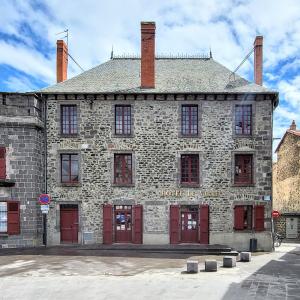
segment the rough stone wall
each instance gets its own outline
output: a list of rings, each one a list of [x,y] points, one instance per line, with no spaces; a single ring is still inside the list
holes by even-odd
[[[32,96],[25,96],[18,94],[12,94],[8,95],[0,94],[0,146],[6,147],[6,158],[7,178],[15,183],[13,187],[3,186],[0,187],[0,201],[16,200],[20,202],[20,235],[0,235],[0,247],[21,247],[41,245],[42,241],[42,232],[41,215],[39,207],[37,203],[38,196],[44,189],[44,143],[42,115],[40,102]]]
[[[273,166],[273,208],[283,213],[296,212],[294,213],[300,212],[300,137],[295,136],[291,134],[287,134],[278,152],[278,157],[277,161]]]
[[[272,150],[272,100],[263,100],[263,96],[257,96],[256,102],[239,96],[237,100],[232,95],[225,100],[223,96],[197,96],[196,100],[177,96],[176,101],[173,95],[168,95],[166,99],[149,95],[145,100],[143,95],[129,96],[124,101],[124,96],[106,96],[100,95],[92,102],[93,96],[85,99],[83,95],[65,97],[58,95],[56,100],[54,96],[48,96],[48,117],[47,121],[48,137],[48,187],[53,199],[49,220],[49,243],[59,243],[59,203],[78,203],[80,211],[79,227],[81,232],[92,232],[94,242],[102,242],[102,204],[106,202],[114,204],[142,204],[144,209],[144,235],[159,232],[168,236],[169,228],[169,204],[193,204],[208,203],[210,207],[210,234],[222,233],[234,234],[233,225],[233,209],[235,204],[265,204],[265,228],[270,229],[271,202],[262,200],[264,195],[271,195]],[[233,187],[233,154],[238,151],[254,154],[255,169],[254,186],[246,187]],[[112,184],[113,177],[112,166],[114,152],[128,151],[133,153],[134,169],[134,187],[119,187]],[[181,153],[199,153],[201,162],[200,167],[200,188],[182,188],[179,183],[179,161]],[[80,184],[76,186],[62,186],[59,182],[59,153],[74,151],[80,153]],[[180,114],[181,104],[196,104],[200,105],[200,136],[195,138],[180,138]],[[234,104],[253,103],[254,128],[252,137],[235,137],[233,133]],[[67,138],[59,135],[59,105],[64,103],[77,104],[79,112],[79,133],[77,137]],[[114,105],[127,103],[132,105],[134,122],[133,137],[127,138],[115,137],[113,132],[114,112]],[[175,190],[180,190],[182,194],[175,194]],[[164,195],[163,191],[173,191]]]

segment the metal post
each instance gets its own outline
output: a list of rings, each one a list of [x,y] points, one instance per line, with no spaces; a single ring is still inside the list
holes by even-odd
[[[44,213],[43,216],[43,243],[46,248],[47,246],[47,214]]]

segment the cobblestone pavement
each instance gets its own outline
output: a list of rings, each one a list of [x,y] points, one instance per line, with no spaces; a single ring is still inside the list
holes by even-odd
[[[61,255],[54,253],[43,256],[43,251],[34,255],[17,255],[12,251],[11,255],[0,250],[0,300],[14,299],[31,300],[40,299],[71,300],[84,299],[118,299],[122,300],[133,299],[209,299],[235,300],[250,299],[300,299],[300,244],[284,244],[273,253],[264,254],[260,253],[254,255],[250,263],[237,263],[237,268],[227,269],[221,267],[222,256],[210,257],[218,260],[219,266],[218,273],[204,273],[204,261],[208,256],[192,257],[200,261],[200,272],[196,274],[185,274],[186,255],[179,256],[166,255],[151,257],[118,257],[98,256],[93,252],[93,256],[71,255]]]

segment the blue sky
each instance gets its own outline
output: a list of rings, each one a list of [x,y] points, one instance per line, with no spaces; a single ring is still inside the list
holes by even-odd
[[[28,91],[55,84],[55,62],[56,40],[64,36],[57,33],[69,28],[69,52],[81,65],[86,70],[109,59],[112,45],[116,54],[135,54],[140,52],[140,20],[155,21],[157,26],[156,45],[156,52],[161,54],[194,53],[208,53],[211,48],[215,59],[233,71],[252,48],[255,36],[259,34],[264,36],[264,85],[272,89],[278,90],[280,94],[280,104],[274,115],[274,136],[281,137],[294,118],[300,127],[300,0],[244,0],[174,0],[170,1],[148,0],[109,1],[99,0],[53,0],[49,1],[33,0],[1,0],[0,51],[0,91]],[[253,81],[253,62],[250,58],[237,73],[244,77]],[[68,73],[69,78],[80,73],[80,69],[70,61]]]

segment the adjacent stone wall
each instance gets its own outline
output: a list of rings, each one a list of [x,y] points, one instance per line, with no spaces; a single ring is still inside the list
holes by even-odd
[[[7,179],[15,183],[12,187],[6,186],[5,182],[1,182],[0,193],[0,201],[16,200],[20,202],[20,235],[10,235],[0,234],[0,247],[21,247],[42,245],[42,228],[41,215],[37,199],[39,194],[44,191],[44,125],[42,119],[42,103],[33,96],[27,96],[19,94],[0,94],[0,147],[6,147],[6,157]]]
[[[263,201],[263,197],[271,195],[272,150],[272,102],[259,95],[255,98],[230,95],[206,96],[202,95],[187,97],[170,95],[166,96],[142,95],[126,95],[126,101],[124,95],[100,95],[92,96],[76,95],[78,96],[50,95],[47,100],[48,106],[47,132],[48,140],[48,188],[53,200],[49,218],[49,244],[59,244],[59,203],[79,203],[80,217],[79,224],[82,238],[87,231],[93,238],[93,242],[102,243],[102,204],[106,202],[114,204],[142,204],[144,209],[144,243],[169,243],[169,204],[195,204],[208,203],[210,207],[210,239],[215,243],[223,241],[222,234],[226,232],[227,244],[236,245],[236,234],[233,229],[233,209],[235,204],[265,204],[265,227],[270,230],[271,201]],[[117,187],[112,185],[112,166],[114,152],[132,151],[134,159],[134,187]],[[81,178],[80,185],[75,187],[62,186],[59,182],[59,152],[79,151],[81,161]],[[200,170],[201,176],[201,187],[188,189],[179,185],[179,161],[181,153],[199,153],[201,162]],[[243,153],[253,153],[255,162],[254,187],[233,187],[233,155],[238,152]],[[196,138],[180,138],[180,108],[183,103],[189,104],[197,102],[201,109],[200,135]],[[115,137],[113,133],[114,105],[130,103],[133,107],[134,121],[133,137],[128,138]],[[254,122],[253,136],[238,138],[233,135],[234,104],[252,103]],[[77,137],[68,138],[60,136],[59,105],[65,102],[78,105],[79,115],[79,133]],[[258,234],[259,244],[263,250],[270,250],[270,234]],[[164,195],[163,191],[174,191]],[[178,189],[182,193],[174,193]],[[219,238],[213,238],[219,234]]]
[[[300,137],[287,133],[279,149],[277,162],[273,164],[273,208],[280,211],[282,213],[300,213]]]

